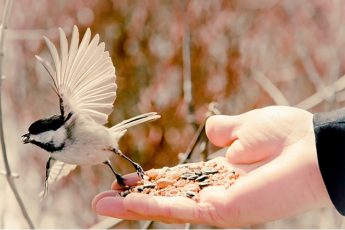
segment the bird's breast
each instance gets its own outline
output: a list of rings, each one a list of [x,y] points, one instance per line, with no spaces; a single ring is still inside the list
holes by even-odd
[[[91,146],[87,147],[87,146],[82,147],[78,146],[71,146],[73,147],[66,148],[62,151],[59,152],[55,152],[50,155],[56,159],[62,161],[69,164],[86,165],[91,165],[100,164],[104,162],[110,158],[112,154],[112,152],[103,148],[99,146]]]
[[[111,157],[112,153],[110,150],[111,142],[109,134],[105,127],[101,126],[91,127],[93,126],[80,126],[82,127],[75,128],[71,137],[66,142],[65,146],[62,151],[52,153],[52,156],[58,160],[65,162],[65,163],[82,165],[83,164],[91,165],[103,163]]]

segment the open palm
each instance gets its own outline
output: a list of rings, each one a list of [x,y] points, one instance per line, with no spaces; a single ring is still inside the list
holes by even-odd
[[[226,157],[217,158],[216,160],[232,165],[246,172],[246,175],[239,178],[234,185],[227,189],[221,186],[207,187],[200,191],[200,202],[197,203],[185,197],[169,197],[151,196],[143,194],[130,194],[124,198],[117,195],[120,188],[115,181],[112,187],[112,191],[103,192],[95,197],[93,201],[93,208],[100,214],[119,218],[141,220],[156,220],[166,222],[186,222],[213,225],[221,227],[237,227],[261,223],[297,214],[308,210],[331,205],[329,198],[318,167],[312,120],[312,114],[303,110],[289,107],[273,106],[251,111],[237,116],[218,115],[209,118],[206,124],[206,133],[211,142],[218,146],[228,147]],[[134,184],[138,179],[134,173],[126,176],[128,184]]]

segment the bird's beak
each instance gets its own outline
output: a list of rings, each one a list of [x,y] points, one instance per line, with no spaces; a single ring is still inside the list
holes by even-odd
[[[23,144],[31,143],[30,142],[30,133],[28,133],[23,135],[22,136],[22,140]]]

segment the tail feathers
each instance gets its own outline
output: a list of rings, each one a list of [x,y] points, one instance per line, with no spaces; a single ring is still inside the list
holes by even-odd
[[[152,121],[153,121],[162,117],[155,112],[150,112],[140,115],[136,116],[127,120],[125,120],[114,126],[109,129],[113,132],[119,133],[117,132],[122,132],[124,133],[127,129],[131,127],[145,122]]]

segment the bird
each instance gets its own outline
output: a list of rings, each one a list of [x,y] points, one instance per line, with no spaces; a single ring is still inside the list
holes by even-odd
[[[112,166],[110,160],[114,154],[122,157],[131,163],[140,177],[144,177],[144,169],[120,151],[118,143],[128,128],[142,123],[156,120],[161,117],[155,112],[148,112],[123,121],[109,128],[105,126],[109,116],[113,109],[117,88],[115,70],[113,63],[108,51],[105,51],[105,46],[97,33],[91,40],[91,29],[87,29],[79,44],[79,29],[74,25],[70,45],[63,29],[59,28],[60,52],[47,37],[43,37],[53,61],[52,64],[39,56],[35,56],[45,69],[52,80],[51,85],[58,97],[60,114],[37,120],[30,125],[26,134],[22,135],[22,140],[24,144],[30,143],[43,149],[50,154],[46,164],[44,190],[40,193],[43,197],[47,194],[49,185],[67,175],[78,165],[88,165],[105,164],[110,168],[120,185],[125,186],[124,179]]]

